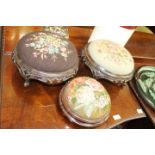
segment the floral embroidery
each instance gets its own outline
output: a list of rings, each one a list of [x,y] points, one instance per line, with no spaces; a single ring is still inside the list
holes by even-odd
[[[67,27],[61,26],[45,26],[44,29],[46,31],[50,31],[48,32],[59,34],[61,36],[66,38],[67,40],[69,37],[69,35]]]
[[[133,62],[133,60],[130,54],[125,48],[120,46],[119,44],[111,42],[112,41],[104,40],[97,40],[97,41],[90,43],[93,44],[94,44],[98,53],[101,54],[102,54],[103,58],[107,60],[111,61],[118,65],[123,65]]]
[[[104,112],[107,107],[109,107],[110,103],[110,98],[107,92],[101,84],[94,79],[87,77],[79,77],[70,82],[67,87],[67,98],[69,106],[77,113],[81,113],[79,114],[82,115],[88,118],[94,117],[98,117],[99,115],[103,115]],[[82,112],[83,110],[83,114]]]
[[[64,59],[66,62],[67,60],[68,55],[72,52],[69,49],[68,51],[68,46],[69,42],[68,41],[63,39],[56,35],[52,34],[52,35],[41,32],[36,35],[34,33],[31,38],[27,39],[26,47],[30,47],[36,50],[33,53],[34,58],[41,57],[42,60],[47,59],[49,56],[55,62],[57,60],[58,56],[59,55],[65,58]]]

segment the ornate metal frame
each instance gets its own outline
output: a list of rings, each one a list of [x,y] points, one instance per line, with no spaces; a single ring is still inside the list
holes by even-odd
[[[89,44],[87,44],[84,48],[82,52],[82,58],[84,62],[90,69],[93,75],[96,79],[105,79],[116,84],[120,85],[124,85],[133,78],[134,72],[134,70],[129,74],[121,76],[119,75],[115,75],[106,70],[102,67],[96,64],[90,56],[88,50],[87,51]]]
[[[71,78],[77,73],[78,69],[79,62],[78,62],[70,69],[66,71],[58,73],[49,73],[37,70],[27,65],[21,60],[18,57],[18,51],[15,49],[12,54],[12,60],[16,65],[21,75],[25,80],[24,86],[26,87],[29,86],[30,82],[29,83],[30,79],[34,79],[50,85],[55,85],[63,82],[69,79],[70,78]]]

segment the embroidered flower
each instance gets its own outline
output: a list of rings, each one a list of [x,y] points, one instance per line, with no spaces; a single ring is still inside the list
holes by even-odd
[[[79,102],[86,105],[92,104],[95,100],[95,95],[91,88],[88,86],[81,86],[77,92],[78,94]]]
[[[91,79],[87,80],[84,82],[88,85],[90,85],[88,86],[95,90],[99,90],[104,88],[103,87],[97,83],[95,82],[93,81],[95,80],[89,80]]]
[[[109,105],[110,103],[110,98],[107,92],[103,86],[95,80],[87,77],[81,77],[74,79],[74,81],[70,82],[68,86],[67,85],[66,96],[68,103],[75,113],[76,113],[82,116],[89,118],[93,117],[97,117],[98,115],[102,115],[102,113],[104,110],[105,106]]]
[[[33,55],[36,59],[37,56],[37,53],[33,53]]]
[[[66,47],[62,47],[61,50],[62,52],[66,52]]]
[[[32,38],[26,39],[28,40],[26,41],[31,43],[26,43],[25,46],[28,47],[34,48],[36,50],[33,54],[33,55],[35,58],[39,56],[40,56],[42,60],[43,60],[49,57],[50,56],[54,62],[55,62],[59,55],[63,57],[64,57],[65,62],[67,60],[68,56],[68,55],[72,52],[68,50],[67,47],[69,43],[65,40],[58,37],[60,36],[54,35],[50,35],[41,32],[36,35],[33,34],[31,37]]]
[[[63,37],[67,38],[68,39],[69,38],[68,29],[66,27],[62,26],[45,26],[44,29],[45,31],[49,31],[53,33],[56,33],[62,36]]]
[[[110,41],[97,41],[99,42],[95,42],[97,48],[97,52],[102,55],[103,59],[104,59],[114,62],[118,65],[121,65],[128,64],[128,63],[133,61],[131,56],[127,50],[123,48],[119,45],[115,43],[111,43]]]
[[[97,103],[96,104],[97,107],[102,108],[106,106],[109,102],[106,100],[108,99],[103,96],[100,96]]]

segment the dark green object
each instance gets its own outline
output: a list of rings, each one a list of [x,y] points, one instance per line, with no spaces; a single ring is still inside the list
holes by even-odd
[[[142,66],[144,67],[140,67],[136,72],[135,75],[135,79],[138,92],[142,98],[145,102],[146,103],[149,105],[155,110],[155,67],[151,66]]]

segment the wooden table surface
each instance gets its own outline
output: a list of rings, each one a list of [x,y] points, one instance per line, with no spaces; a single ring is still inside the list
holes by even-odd
[[[15,47],[19,39],[25,34],[32,31],[37,31],[42,29],[42,27],[4,27],[3,52],[1,56],[2,61],[1,68],[1,93],[0,108],[1,112],[0,127],[3,128],[81,128],[81,127],[70,122],[68,120],[63,114],[59,106],[58,99],[59,93],[64,84],[61,84],[57,86],[48,86],[42,83],[36,81],[32,81],[29,87],[25,88],[23,87],[24,81],[20,75],[16,67],[11,60],[11,52]],[[146,117],[145,113],[142,110],[142,113],[138,113],[137,109],[141,109],[141,107],[131,88],[127,85],[123,87],[120,87],[104,80],[99,80],[105,87],[109,93],[112,101],[112,107],[110,117],[104,124],[96,128],[112,128],[121,123],[140,118]],[[69,27],[70,38],[75,44],[78,50],[79,54],[86,43],[92,31],[92,27]],[[145,34],[136,32],[127,44],[127,48],[132,52],[135,52],[139,47],[142,42],[141,36],[145,36]],[[77,76],[92,76],[88,68],[81,62]],[[119,115],[120,119],[116,120],[114,119],[114,115]],[[139,59],[136,58],[136,62],[137,60],[139,63]],[[141,48],[141,52],[143,52],[143,48]],[[136,41],[137,44],[135,44],[135,37]]]

